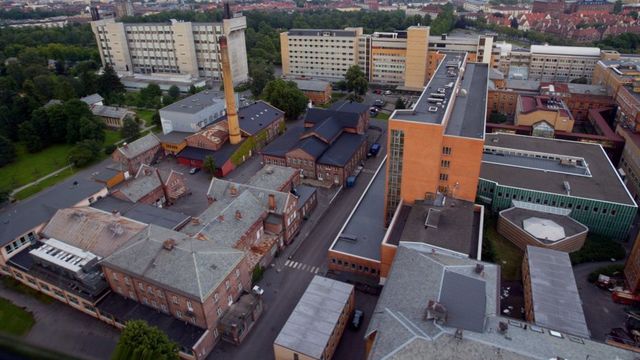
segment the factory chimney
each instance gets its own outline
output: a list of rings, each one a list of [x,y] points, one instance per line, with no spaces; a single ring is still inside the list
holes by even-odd
[[[223,82],[227,116],[230,144],[237,144],[241,142],[241,137],[238,116],[236,108],[236,104],[233,83],[227,40],[226,36],[221,36],[219,39],[219,44],[221,53],[222,63]]]

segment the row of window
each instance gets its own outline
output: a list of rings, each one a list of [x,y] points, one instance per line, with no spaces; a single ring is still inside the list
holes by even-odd
[[[30,242],[34,242],[37,240],[35,234],[32,232],[30,232],[26,235],[22,236],[14,241],[10,243],[5,246],[5,251],[9,254],[13,253],[13,252],[22,247]]]
[[[352,263],[338,259],[332,258],[331,261],[333,263],[346,268],[351,268],[351,270],[355,270],[367,273],[370,273],[375,275],[378,271],[374,268],[369,268],[368,266],[364,266],[360,264]]]
[[[512,199],[516,200],[525,201],[538,204],[546,205],[563,208],[574,209],[574,203],[566,203],[566,207],[564,202],[558,202],[554,200],[549,201],[548,199],[533,198],[529,196],[525,199],[524,195],[511,194],[507,192],[503,193],[499,191],[497,194],[498,198]],[[617,212],[616,209],[600,208],[597,206],[590,207],[589,205],[585,205],[577,204],[575,206],[575,210],[582,211],[586,212],[590,210],[595,213],[609,214],[611,216],[615,216]],[[489,192],[493,193],[492,187]],[[486,188],[483,188],[483,191],[486,192]]]

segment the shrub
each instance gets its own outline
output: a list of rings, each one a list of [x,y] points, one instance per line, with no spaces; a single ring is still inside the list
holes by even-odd
[[[589,235],[583,247],[579,251],[569,254],[573,265],[588,262],[607,261],[611,259],[623,259],[625,255],[625,251],[620,243],[602,236],[596,235]]]
[[[598,280],[598,276],[601,274],[608,276],[612,276],[616,275],[621,274],[624,269],[624,264],[615,264],[602,267],[595,270],[588,275],[588,282],[594,283]]]

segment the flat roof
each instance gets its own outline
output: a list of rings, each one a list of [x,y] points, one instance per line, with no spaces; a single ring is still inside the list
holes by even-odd
[[[341,315],[348,303],[354,290],[353,285],[315,275],[275,340],[274,344],[308,356],[315,359],[321,359],[328,342],[333,334]]]
[[[516,207],[512,207],[501,211],[499,215],[515,225],[524,230],[523,221],[530,218],[537,218],[551,220],[563,228],[565,234],[565,238],[573,236],[577,234],[583,233],[588,231],[588,228],[584,225],[568,216],[564,215]],[[553,243],[556,241],[547,241],[538,237],[537,240],[543,243]]]
[[[495,157],[484,154],[481,167],[480,178],[498,183],[499,185],[563,195],[568,195],[563,182],[568,182],[570,186],[570,196],[618,203],[635,207],[637,206],[604,151],[601,145],[588,143],[502,133],[486,134],[485,146],[561,155],[582,158],[588,166],[589,175],[571,173],[572,166],[559,165],[563,171],[559,172],[542,166],[546,161],[540,160],[534,168],[527,163],[514,164],[510,161],[502,159],[498,162],[494,162]],[[527,159],[520,157],[523,162]]]
[[[223,94],[216,92],[205,90],[193,95],[186,97],[159,110],[164,111],[169,111],[179,113],[194,114],[199,112],[206,108],[207,108],[216,104],[221,104],[225,102]]]
[[[542,326],[579,336],[589,338],[590,334],[583,311],[582,305],[568,253],[529,245],[527,249],[527,255],[531,286],[531,294],[535,323]]]
[[[301,170],[277,165],[265,165],[254,174],[247,182],[247,185],[279,191],[285,184],[289,182],[294,175]]]
[[[475,212],[473,203],[457,199],[446,198],[444,206],[436,206],[428,201],[416,201],[405,216],[398,216],[387,242],[396,246],[401,242],[420,242],[461,253],[473,258],[477,258],[479,233],[480,214]],[[429,221],[429,226],[424,225]]]
[[[344,227],[332,246],[331,250],[337,251],[379,261],[380,259],[380,246],[384,237],[386,230],[384,226],[384,196],[386,173],[385,168],[386,158],[379,167],[374,177],[370,182],[366,191],[361,197],[355,210],[348,219]],[[355,242],[351,237],[356,237]]]
[[[324,92],[330,83],[326,81],[316,80],[310,80],[292,79],[297,85],[300,90],[305,91],[309,91]]]
[[[356,31],[352,30],[346,30],[324,29],[291,29],[287,32],[289,36],[327,36],[324,34],[329,34],[329,36],[340,37],[356,37]]]
[[[531,54],[537,53],[538,54],[556,55],[573,56],[581,56],[600,57],[600,49],[596,47],[588,47],[566,46],[537,45],[531,45],[530,50]]]
[[[484,109],[486,109],[487,101],[488,73],[489,68],[488,64],[474,63],[467,63],[460,90],[454,101],[453,110],[450,117],[447,122],[445,134],[450,135],[483,139],[485,132],[485,124],[486,118]]]
[[[446,110],[450,103],[456,82],[458,78],[458,73],[465,60],[466,56],[466,52],[447,52],[427,85],[416,103],[412,109],[400,110],[394,111],[391,117],[393,120],[410,121],[434,124],[442,124]],[[439,95],[444,101],[439,104],[428,100],[434,97],[431,94],[439,93],[443,95]]]

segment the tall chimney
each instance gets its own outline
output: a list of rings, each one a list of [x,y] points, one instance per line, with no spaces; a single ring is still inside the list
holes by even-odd
[[[234,92],[232,75],[228,48],[226,36],[221,36],[219,40],[222,62],[223,81],[228,125],[230,144],[236,144],[240,143],[241,139],[239,123],[236,107],[235,96]]]

